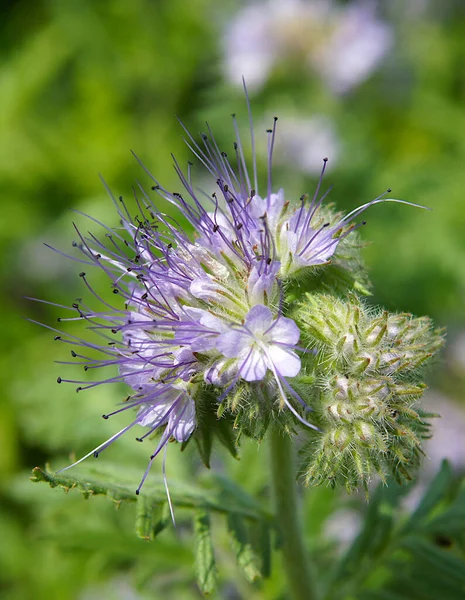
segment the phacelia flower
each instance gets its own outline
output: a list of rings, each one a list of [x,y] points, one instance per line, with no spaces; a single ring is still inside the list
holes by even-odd
[[[79,274],[91,294],[102,304],[99,312],[87,307],[81,300],[70,307],[77,314],[69,320],[83,319],[100,339],[95,343],[56,331],[58,338],[74,345],[72,353],[88,371],[110,366],[116,367],[120,374],[98,381],[76,381],[79,391],[107,383],[123,381],[133,390],[122,406],[109,415],[135,409],[137,416],[123,429],[89,454],[97,456],[114,441],[137,425],[147,429],[140,441],[158,430],[163,430],[148,466],[171,438],[184,443],[195,433],[203,414],[197,409],[206,393],[215,395],[218,408],[236,406],[237,389],[245,390],[250,407],[258,394],[273,415],[290,412],[290,416],[311,429],[311,405],[296,390],[291,379],[305,373],[312,353],[298,344],[302,334],[292,316],[292,298],[286,294],[297,274],[315,275],[332,262],[345,266],[340,248],[347,250],[358,226],[354,220],[370,205],[388,200],[383,195],[344,216],[334,214],[324,203],[320,192],[326,159],[314,197],[303,196],[296,203],[281,190],[273,191],[272,162],[277,118],[268,133],[268,175],[264,191],[259,195],[254,137],[251,131],[252,169],[247,166],[235,118],[235,137],[231,157],[221,150],[211,132],[202,135],[199,144],[185,128],[187,145],[215,182],[216,191],[205,199],[194,187],[191,164],[185,173],[175,160],[181,190],[173,194],[151,175],[153,191],[164,201],[159,205],[141,187],[136,198],[137,216],[132,216],[123,199],[113,199],[122,226],[113,230],[92,219],[106,230],[104,238],[82,234],[77,228],[78,241],[74,243],[85,269]],[[90,266],[101,270],[111,283],[117,307],[96,293],[86,273]],[[192,237],[159,207],[167,202],[173,204],[194,230]]]
[[[231,83],[240,85],[243,74],[251,86],[258,89],[265,85],[276,64],[290,59],[301,64],[318,75],[330,90],[337,94],[344,94],[363,82],[376,70],[393,45],[393,32],[391,26],[376,15],[376,5],[372,2],[356,2],[345,4],[325,1],[285,0],[265,0],[248,3],[240,8],[233,19],[229,20],[223,36],[224,50],[224,75]]]

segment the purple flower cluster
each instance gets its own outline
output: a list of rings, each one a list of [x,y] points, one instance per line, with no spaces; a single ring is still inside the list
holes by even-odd
[[[192,240],[174,219],[159,210],[142,188],[136,199],[138,216],[132,218],[122,199],[113,199],[121,220],[122,228],[111,229],[100,223],[106,230],[105,243],[91,234],[85,236],[77,229],[79,240],[75,245],[83,254],[79,262],[100,268],[111,281],[114,293],[122,299],[122,308],[115,307],[99,296],[89,283],[85,272],[80,273],[84,283],[104,307],[97,313],[80,303],[72,306],[102,340],[99,345],[67,335],[66,340],[79,348],[71,354],[83,362],[86,370],[116,364],[119,376],[92,383],[80,382],[82,389],[105,383],[123,380],[133,391],[123,406],[112,414],[135,408],[138,414],[130,424],[89,454],[95,456],[136,424],[148,428],[140,441],[162,426],[164,430],[137,493],[146,477],[152,461],[171,438],[184,443],[196,428],[196,397],[205,386],[214,386],[220,404],[239,382],[246,383],[266,380],[280,409],[288,408],[303,424],[313,427],[301,414],[309,409],[286,379],[300,374],[302,348],[298,347],[300,332],[293,319],[284,316],[286,281],[298,272],[328,263],[342,240],[358,226],[352,221],[370,205],[384,200],[380,197],[341,218],[326,221],[321,208],[325,195],[319,197],[326,159],[316,191],[311,201],[305,195],[295,207],[286,201],[283,190],[272,193],[271,167],[277,119],[268,134],[269,148],[267,191],[262,197],[258,193],[254,140],[252,132],[253,170],[250,177],[235,119],[236,138],[232,160],[220,150],[212,134],[204,135],[199,145],[186,129],[186,144],[215,180],[218,190],[205,200],[193,187],[190,164],[185,174],[175,160],[175,167],[183,188],[183,193],[171,193],[149,174],[153,181],[152,189],[166,202],[173,204],[196,232]],[[101,353],[100,360],[87,356],[86,349]]]

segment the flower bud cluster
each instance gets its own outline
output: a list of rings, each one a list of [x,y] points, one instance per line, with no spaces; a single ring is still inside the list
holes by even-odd
[[[400,480],[409,479],[422,454],[420,442],[428,430],[428,425],[413,407],[426,387],[419,379],[417,371],[443,344],[442,332],[432,329],[431,321],[427,317],[416,318],[408,314],[375,313],[363,305],[355,294],[345,300],[326,294],[308,294],[299,314],[299,324],[306,337],[306,342],[316,348],[317,399],[313,404],[316,414],[315,421],[323,433],[311,441],[305,468],[305,478],[308,483],[343,482],[349,490],[366,486],[375,474],[384,479],[390,471]]]

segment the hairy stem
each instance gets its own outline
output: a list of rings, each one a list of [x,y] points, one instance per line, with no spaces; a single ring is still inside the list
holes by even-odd
[[[290,597],[294,600],[318,600],[312,566],[308,558],[303,538],[303,528],[301,523],[297,500],[293,448],[291,437],[274,427],[270,433],[271,461],[271,476],[275,507],[275,516],[283,538],[283,544],[282,549],[284,566],[287,578]]]

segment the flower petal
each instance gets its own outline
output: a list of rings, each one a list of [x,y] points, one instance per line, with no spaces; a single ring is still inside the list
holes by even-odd
[[[293,351],[276,345],[271,345],[268,350],[268,355],[276,370],[280,375],[288,377],[293,377],[297,375],[301,368],[301,361],[297,354]]]
[[[239,356],[243,350],[251,346],[253,342],[253,338],[246,332],[242,330],[233,330],[231,329],[227,332],[222,334],[217,338],[216,345],[217,350],[223,354],[227,358],[235,358]]]
[[[267,364],[263,352],[257,349],[253,349],[246,358],[240,367],[240,376],[246,381],[257,381],[262,379],[265,377],[267,370]]]
[[[196,422],[195,417],[195,404],[191,397],[186,397],[184,400],[180,401],[179,405],[170,415],[168,427],[172,427],[171,435],[179,442],[182,442],[187,440],[195,429]]]
[[[273,320],[273,316],[271,310],[267,307],[261,304],[255,306],[251,308],[247,315],[245,319],[245,326],[250,330],[253,335],[260,335],[264,333],[271,325]]]
[[[285,317],[279,317],[270,329],[268,333],[267,338],[269,341],[278,342],[283,344],[294,345],[298,343],[300,336],[300,331],[297,325],[292,319]]]

